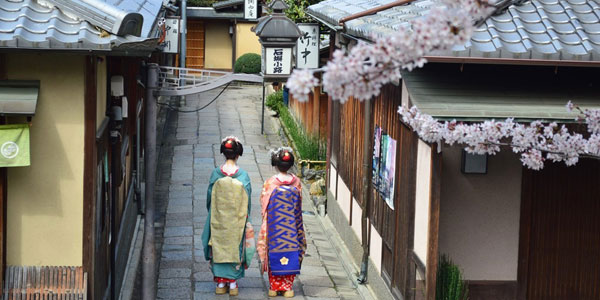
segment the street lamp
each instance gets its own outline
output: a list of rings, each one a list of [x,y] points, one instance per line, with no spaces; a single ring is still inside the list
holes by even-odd
[[[289,6],[282,0],[275,0],[270,3],[268,7],[272,10],[272,14],[261,18],[253,30],[257,35],[262,46],[262,73],[266,81],[281,81],[287,78],[291,73],[293,67],[293,49],[302,33],[296,24],[286,16],[284,12]]]
[[[302,33],[296,24],[285,15],[284,11],[288,9],[288,5],[282,0],[273,0],[268,7],[273,13],[261,18],[260,17],[258,24],[252,28],[253,32],[257,35],[262,46],[262,59],[263,91],[262,116],[261,133],[264,133],[265,87],[264,82],[274,82],[285,81],[289,76],[294,66],[293,50],[299,37],[301,37]]]

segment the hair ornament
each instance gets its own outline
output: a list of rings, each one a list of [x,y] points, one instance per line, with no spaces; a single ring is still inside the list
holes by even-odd
[[[282,160],[285,161],[289,161],[291,160],[291,156],[289,152],[287,151],[286,150],[283,154]]]
[[[241,141],[235,136],[228,136],[224,138],[221,142],[223,143],[227,141],[234,141],[241,144]]]
[[[293,149],[289,147],[280,147],[277,149],[271,149],[269,152],[269,153],[272,157],[273,155],[278,156],[284,151],[288,153],[288,154],[293,152]],[[290,157],[289,154],[288,157]]]
[[[225,148],[230,149],[234,148],[233,147],[233,141],[231,140],[227,140],[227,142],[225,144]]]

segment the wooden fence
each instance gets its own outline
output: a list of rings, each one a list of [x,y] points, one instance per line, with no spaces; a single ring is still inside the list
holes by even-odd
[[[396,153],[394,196],[392,200],[395,210],[390,207],[375,189],[368,190],[370,205],[369,220],[383,240],[382,259],[382,276],[398,299],[409,294],[414,283],[415,270],[412,264],[412,234],[414,218],[416,171],[417,137],[409,128],[402,124],[397,110],[401,103],[402,87],[389,84],[382,88],[381,94],[366,104],[371,106],[372,114],[371,118],[368,155],[373,156],[373,133],[376,126],[397,142]],[[362,209],[366,208],[363,190],[370,187],[363,184],[362,180],[366,171],[363,164],[364,141],[364,119],[365,103],[350,99],[345,103],[333,102],[330,106],[332,110],[332,120],[330,136],[331,150],[329,159],[337,169],[340,177],[350,190],[351,198],[356,200]],[[351,217],[353,208],[351,204],[349,208]],[[360,220],[351,220],[349,225]],[[366,174],[371,181],[372,175]]]
[[[83,272],[83,267],[43,267],[21,266],[10,266],[6,268],[4,286],[2,294],[4,300],[87,300],[87,273]]]
[[[328,95],[321,93],[320,87],[316,87],[310,95],[309,97],[309,101],[305,102],[300,102],[290,94],[289,97],[289,102],[288,106],[291,113],[309,136],[316,137],[322,140],[326,140],[327,136],[327,123]]]

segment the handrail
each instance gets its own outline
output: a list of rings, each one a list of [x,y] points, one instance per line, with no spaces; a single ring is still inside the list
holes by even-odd
[[[259,83],[263,81],[261,75],[247,74],[242,74],[222,71],[195,69],[175,67],[168,67],[164,66],[159,68],[159,86],[158,93],[165,96],[178,96],[199,93],[213,89],[233,81],[241,81]]]

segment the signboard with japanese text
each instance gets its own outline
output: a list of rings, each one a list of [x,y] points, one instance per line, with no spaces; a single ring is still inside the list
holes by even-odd
[[[291,72],[292,50],[291,48],[265,48],[266,58],[266,75],[289,75]]]
[[[247,19],[257,19],[258,17],[258,0],[245,0],[244,5],[244,18]]]
[[[319,67],[319,34],[319,24],[298,24],[299,28],[303,35],[298,39],[296,47],[297,51],[296,60],[296,67],[301,69],[304,68],[314,69]]]
[[[179,49],[180,30],[179,29],[180,25],[180,20],[176,18],[168,18],[164,20],[164,39],[161,44],[163,47],[163,53],[178,53]]]

